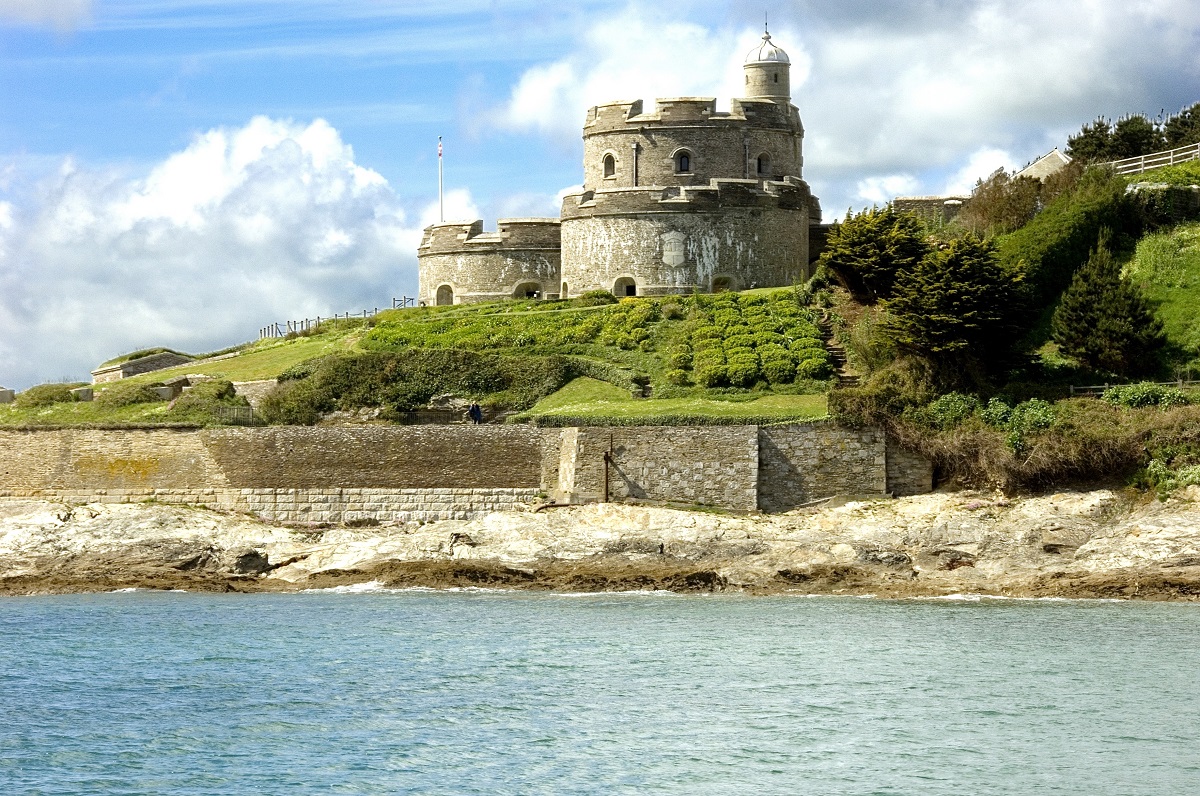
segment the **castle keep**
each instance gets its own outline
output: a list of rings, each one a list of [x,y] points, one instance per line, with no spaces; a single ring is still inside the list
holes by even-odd
[[[802,178],[804,132],[798,110],[790,100],[790,60],[766,33],[744,62],[745,97],[731,100],[730,112],[717,112],[715,98],[658,98],[654,113],[645,113],[642,101],[608,103],[589,109],[584,127],[584,183],[582,189],[564,197],[560,219],[501,219],[495,232],[484,232],[482,221],[436,224],[426,228],[418,253],[421,302],[437,305],[515,298],[564,298],[597,289],[623,296],[722,291],[788,285],[810,276],[810,228],[820,224],[820,205]]]

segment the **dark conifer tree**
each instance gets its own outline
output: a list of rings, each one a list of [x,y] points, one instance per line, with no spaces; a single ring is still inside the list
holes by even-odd
[[[1110,122],[1102,117],[1099,117],[1092,122],[1083,126],[1079,134],[1068,138],[1067,153],[1071,158],[1085,163],[1108,160],[1112,141],[1112,128]]]
[[[913,268],[929,250],[921,222],[911,215],[896,212],[889,205],[882,209],[874,208],[854,216],[848,213],[846,219],[831,229],[819,263],[831,271],[856,297],[868,303],[890,296],[897,274]]]
[[[1162,325],[1138,289],[1121,275],[1119,266],[1109,251],[1105,232],[1085,263],[1075,274],[1052,318],[1052,337],[1064,352],[1087,366],[1122,375],[1131,375],[1153,371],[1157,363],[1157,355],[1165,343]]]
[[[903,272],[897,277],[893,297],[884,305],[888,312],[887,332],[900,349],[920,356],[936,364],[942,383],[962,383],[982,374],[998,372],[1006,365],[1017,338],[1021,308],[1021,276],[1000,265],[993,243],[969,234],[932,252],[910,271]]]

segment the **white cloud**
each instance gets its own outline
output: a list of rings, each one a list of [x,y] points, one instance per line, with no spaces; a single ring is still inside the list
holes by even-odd
[[[1007,151],[991,148],[984,148],[975,152],[970,156],[965,165],[952,175],[942,191],[946,195],[969,195],[979,181],[984,180],[998,170],[1012,171],[1017,168],[1014,158]]]
[[[1191,0],[1088,0],[937,3],[903,0],[886,4],[851,0],[836,4],[797,3],[772,12],[772,34],[793,59],[793,98],[805,121],[805,176],[834,218],[854,202],[876,200],[894,175],[912,175],[911,193],[932,193],[978,179],[980,150],[1012,153],[993,167],[1036,159],[1094,116],[1176,109],[1195,100],[1200,77],[1200,5]],[[576,147],[585,108],[604,101],[686,95],[717,96],[719,104],[740,93],[740,64],[758,33],[729,19],[741,13],[712,14],[712,4],[696,1],[668,5],[631,1],[621,12],[597,22],[593,15],[583,19],[571,53],[532,67],[515,80],[499,121],[506,128],[536,132]],[[707,24],[678,23],[681,18]]]
[[[0,22],[7,20],[23,24],[40,25],[48,25],[61,30],[67,30],[76,27],[89,17],[91,8],[91,0],[0,0]]]
[[[655,98],[683,96],[717,96],[719,107],[727,107],[729,98],[740,95],[742,86],[741,67],[745,55],[762,35],[752,30],[711,30],[700,25],[677,21],[684,17],[671,8],[630,4],[622,12],[600,21],[590,20],[577,51],[560,60],[531,67],[520,76],[498,118],[503,127],[551,134],[567,141],[577,140],[586,111],[591,106],[608,101],[644,99],[650,108]],[[809,68],[809,59],[797,41],[788,50],[793,62],[793,86],[801,84]],[[790,34],[781,28],[775,37],[781,41]]]
[[[890,202],[895,196],[910,195],[920,188],[920,182],[912,175],[902,174],[868,177],[857,182],[855,198],[873,205],[877,204],[881,205]]]
[[[393,190],[380,175],[355,163],[352,148],[322,119],[305,125],[259,117],[238,129],[211,129],[140,177],[86,168],[68,160],[22,199],[0,203],[0,381],[18,387],[67,375],[83,377],[89,368],[115,354],[154,344],[201,352],[255,337],[258,328],[272,321],[386,305],[397,287],[412,280],[420,231],[407,222]]]
[[[444,209],[444,218],[446,222],[468,222],[481,219],[482,214],[476,205],[468,189],[452,189],[445,192],[443,199]],[[420,215],[421,224],[422,228],[439,222],[439,203],[435,201],[425,206]]]

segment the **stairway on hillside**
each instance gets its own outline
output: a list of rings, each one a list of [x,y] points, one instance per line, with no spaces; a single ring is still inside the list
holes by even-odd
[[[832,321],[826,313],[821,318],[818,324],[831,362],[834,368],[839,387],[850,387],[857,386],[860,381],[860,376],[849,368],[845,347],[836,341],[833,335]]]

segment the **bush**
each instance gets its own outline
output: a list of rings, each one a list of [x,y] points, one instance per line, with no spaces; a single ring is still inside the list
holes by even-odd
[[[762,370],[764,375],[771,384],[775,385],[792,383],[795,379],[797,367],[790,359],[773,359],[768,361],[764,359]]]
[[[1005,401],[999,398],[993,397],[988,402],[981,412],[981,418],[988,425],[994,428],[1006,428],[1012,415],[1012,407],[1008,405]]]
[[[587,291],[575,300],[578,305],[583,306],[599,306],[612,304],[616,304],[618,300],[611,292],[603,290]]]
[[[979,401],[973,396],[955,392],[950,392],[939,397],[925,407],[923,414],[926,421],[934,427],[945,430],[961,425],[964,421],[973,415],[980,407]]]
[[[15,399],[15,406],[22,408],[32,408],[48,406],[57,403],[67,403],[75,400],[70,390],[87,385],[81,382],[77,383],[49,383],[32,387],[18,394]]]
[[[668,320],[676,320],[684,318],[686,315],[684,308],[679,302],[665,302],[661,307],[660,312],[663,319]]]
[[[667,370],[664,375],[665,380],[670,384],[678,386],[685,386],[691,383],[686,370],[676,368]]]
[[[95,394],[94,401],[97,405],[113,408],[122,407],[146,403],[158,402],[163,400],[158,394],[153,386],[146,384],[132,384],[119,382]]]
[[[1158,406],[1164,409],[1175,406],[1187,405],[1193,403],[1191,397],[1179,389],[1147,382],[1114,386],[1104,392],[1101,399],[1113,405],[1134,408]]]

